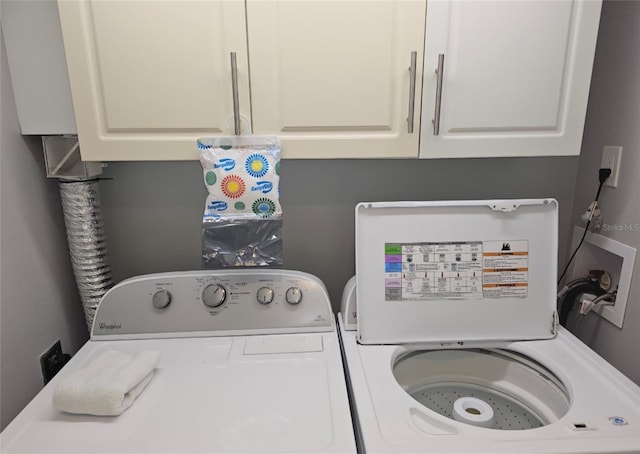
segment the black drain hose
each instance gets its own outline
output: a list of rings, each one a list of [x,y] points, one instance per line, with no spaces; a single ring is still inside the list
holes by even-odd
[[[561,302],[560,307],[559,321],[562,326],[566,327],[567,322],[569,315],[573,308],[578,297],[584,293],[594,294],[596,297],[608,293],[600,287],[598,279],[583,284],[575,286],[565,294]]]

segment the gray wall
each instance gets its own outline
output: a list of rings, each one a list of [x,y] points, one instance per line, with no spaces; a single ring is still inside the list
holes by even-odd
[[[640,250],[640,29],[640,1],[605,1],[602,13],[585,131],[577,181],[575,201],[571,224],[582,225],[579,218],[594,197],[597,186],[597,175],[600,165],[603,146],[609,145],[623,146],[622,163],[618,188],[604,188],[600,200],[604,224],[611,227],[601,234]],[[634,381],[640,385],[640,268],[640,255],[638,253],[623,328],[620,329],[597,315],[591,314],[584,320],[578,333],[579,337]]]
[[[552,197],[558,198],[561,209],[561,258],[565,254],[578,158],[515,158],[418,161],[414,160],[283,160],[281,171],[281,200],[284,212],[284,267],[306,271],[319,276],[327,286],[337,311],[342,288],[354,272],[354,206],[361,201]],[[116,281],[142,273],[200,268],[200,223],[206,193],[200,165],[197,161],[171,163],[112,163],[103,175],[114,179],[102,182],[102,197],[112,265]]]
[[[4,428],[43,386],[39,357],[59,338],[66,352],[73,354],[88,337],[81,305],[77,293],[66,248],[66,241],[57,184],[45,178],[40,140],[36,138],[23,138],[20,133],[6,59],[4,44],[0,37],[1,54],[0,71],[1,94],[0,163],[0,197],[1,209],[0,270],[0,429]]]

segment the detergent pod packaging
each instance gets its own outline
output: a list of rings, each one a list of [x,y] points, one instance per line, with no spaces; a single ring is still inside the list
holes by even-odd
[[[233,136],[226,137],[198,139],[197,145],[203,170],[204,183],[208,193],[202,220],[203,266],[210,268],[241,266],[282,265],[282,211],[279,198],[280,140],[273,136]]]

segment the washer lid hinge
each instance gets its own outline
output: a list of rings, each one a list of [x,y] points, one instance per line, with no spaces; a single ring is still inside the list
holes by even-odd
[[[511,212],[517,210],[519,206],[519,204],[512,201],[507,200],[507,201],[500,202],[496,202],[488,206],[494,211],[509,212]]]
[[[557,327],[559,323],[559,320],[557,311],[554,311],[552,317],[552,321],[551,334],[555,336],[557,333]]]

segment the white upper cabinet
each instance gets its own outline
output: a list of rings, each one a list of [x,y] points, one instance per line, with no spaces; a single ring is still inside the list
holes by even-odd
[[[233,112],[230,52],[236,52],[240,113],[252,122],[254,134],[280,135],[284,158],[418,157],[422,69],[426,2],[419,0],[354,0],[332,1],[219,0],[62,0],[58,2],[82,157],[88,161],[198,159],[195,143],[196,137],[233,134]],[[414,107],[413,132],[409,132],[409,108]],[[412,53],[416,56],[411,73]],[[249,124],[242,122],[246,133]]]
[[[594,0],[478,1],[429,1],[427,8],[426,38],[420,154],[422,158],[565,155],[578,155],[580,150],[601,7],[601,2]],[[439,62],[443,70],[437,70]]]
[[[426,158],[556,155],[579,155],[601,6],[600,0],[452,0],[59,0],[58,4],[82,159],[92,161],[197,159],[196,137],[234,134],[231,53],[236,53],[239,103],[243,132],[280,136],[283,158],[421,157]],[[435,73],[440,60],[444,69]]]
[[[240,98],[240,113],[250,116],[249,83],[244,2],[240,0],[208,1],[143,0],[89,1],[62,0],[58,2],[81,152],[83,160],[169,160],[198,159],[195,138],[205,135],[233,134],[233,112],[231,82],[231,52],[236,52]]]
[[[426,1],[421,0],[291,1],[247,0],[248,37],[251,68],[251,86],[254,134],[277,134],[282,140],[283,157],[291,158],[417,157],[418,152],[423,46]],[[413,69],[414,85],[411,71],[412,53],[416,56]],[[412,115],[413,132],[407,120]]]

